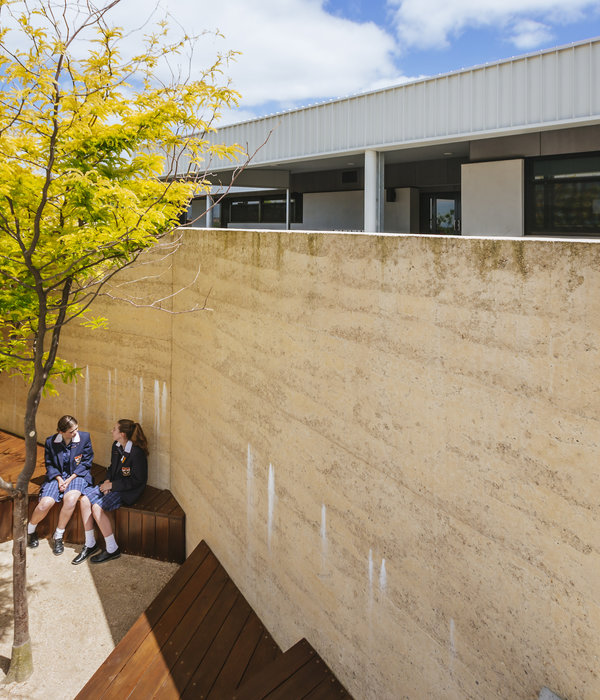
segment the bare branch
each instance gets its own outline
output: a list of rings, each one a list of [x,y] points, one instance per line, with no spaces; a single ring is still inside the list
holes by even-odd
[[[8,493],[12,496],[12,495],[16,494],[16,490],[12,483],[8,482],[6,482],[1,476],[0,478],[0,489],[2,489]]]

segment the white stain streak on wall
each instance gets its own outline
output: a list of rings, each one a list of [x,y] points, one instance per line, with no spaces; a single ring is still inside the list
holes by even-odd
[[[107,395],[106,412],[107,420],[109,424],[112,419],[112,375],[111,370],[108,370],[107,392],[106,397]]]
[[[386,571],[385,558],[383,558],[381,564],[379,580],[379,586],[381,591],[384,592],[386,588],[387,584],[387,575]]]
[[[86,366],[85,371],[84,397],[84,425],[88,426],[89,420],[89,408],[90,386],[90,370],[89,366]]]
[[[72,412],[76,418],[77,416],[77,384],[78,384],[77,380],[73,382],[73,410]],[[73,363],[74,367],[78,367],[76,363]]]
[[[252,526],[254,506],[254,461],[250,443],[248,443],[247,452],[246,482],[247,498],[247,519],[248,539],[252,530]]]
[[[139,401],[138,418],[138,422],[143,425],[143,400],[144,392],[143,381],[143,377],[139,377]]]
[[[321,557],[322,571],[324,572],[326,567],[328,550],[327,531],[327,527],[326,508],[325,504],[322,504],[321,511],[321,524],[320,528],[321,546]]]
[[[451,674],[455,673],[454,672],[454,661],[456,657],[455,629],[455,623],[453,618],[451,618],[449,628],[450,661],[449,665]]]
[[[372,606],[373,602],[373,583],[374,571],[373,554],[372,549],[369,549],[368,562],[368,568],[369,590],[369,610]]]
[[[268,545],[269,553],[271,550],[272,533],[275,502],[275,484],[274,469],[271,463],[269,464],[268,481]]]
[[[161,405],[160,394],[160,384],[159,380],[154,380],[154,423],[153,427],[154,431],[154,453],[155,459],[158,458],[159,450],[159,439],[161,424],[161,413],[160,409]]]
[[[162,392],[161,399],[161,410],[162,420],[165,421],[167,416],[168,393],[167,384],[166,382],[163,382]]]

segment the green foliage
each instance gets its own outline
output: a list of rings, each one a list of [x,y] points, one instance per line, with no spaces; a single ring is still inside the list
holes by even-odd
[[[146,37],[144,52],[127,60],[122,58],[123,31],[106,22],[112,3],[98,10],[86,2],[43,0],[28,4],[15,0],[0,0],[0,251],[0,370],[23,375],[29,382],[42,374],[42,387],[54,373],[69,381],[76,371],[56,356],[61,327],[81,316],[113,273],[134,261],[139,253],[173,230],[194,193],[202,189],[205,166],[211,157],[232,157],[239,149],[210,144],[207,137],[221,109],[236,104],[237,93],[219,83],[227,57],[220,57],[200,77],[168,84],[158,78],[161,61],[186,51],[190,37],[168,44],[166,25],[160,24],[155,33]],[[91,31],[95,32],[87,51],[82,51],[80,37]],[[86,319],[85,326],[102,328],[102,319]]]

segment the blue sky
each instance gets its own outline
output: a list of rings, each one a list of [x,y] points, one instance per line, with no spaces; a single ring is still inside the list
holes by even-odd
[[[324,7],[333,14],[348,17],[358,21],[372,21],[396,36],[398,43],[398,55],[395,62],[400,72],[405,75],[433,75],[590,38],[600,35],[600,3],[565,0],[561,3],[528,1],[518,2],[488,1],[474,2],[455,0],[443,2],[370,2],[366,0],[329,0]],[[415,30],[421,29],[423,36],[431,35],[432,44],[417,41],[412,37],[407,41],[397,24],[407,21],[410,17]],[[409,4],[415,7],[416,12],[410,12]],[[449,12],[442,12],[445,6],[449,6]],[[439,41],[442,33],[445,41]]]
[[[218,29],[224,36],[216,38],[209,34],[202,37],[195,55],[199,67],[206,65],[216,51],[235,50],[241,53],[226,71],[232,84],[242,95],[240,106],[235,112],[225,115],[225,122],[238,121],[338,97],[387,86],[556,46],[600,36],[600,0],[253,0],[221,0],[214,2],[191,0],[159,0],[156,16],[167,13],[189,31],[196,33]],[[148,10],[144,0],[123,0],[114,12],[117,23],[132,27]]]

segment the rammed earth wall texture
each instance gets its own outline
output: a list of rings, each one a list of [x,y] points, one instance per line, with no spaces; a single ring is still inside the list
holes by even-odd
[[[204,537],[283,648],[306,635],[351,692],[360,699],[534,699],[543,685],[566,697],[590,700],[600,697],[600,470],[598,466],[600,431],[600,242],[589,242],[209,230],[187,230],[178,254],[129,271],[126,278],[140,282],[120,288],[143,299],[159,298],[194,282],[170,302],[179,311],[207,298],[212,311],[171,315],[114,302],[95,305],[110,316],[110,331],[91,332],[75,327],[66,330],[62,353],[87,370],[76,386],[60,387],[60,397],[43,400],[39,433],[51,433],[58,415],[72,411],[92,434],[99,461],[108,457],[109,431],[116,417],[140,418],[150,438],[152,483],[170,488],[187,513],[188,551]],[[23,393],[18,383],[2,379],[0,427],[21,431]]]

